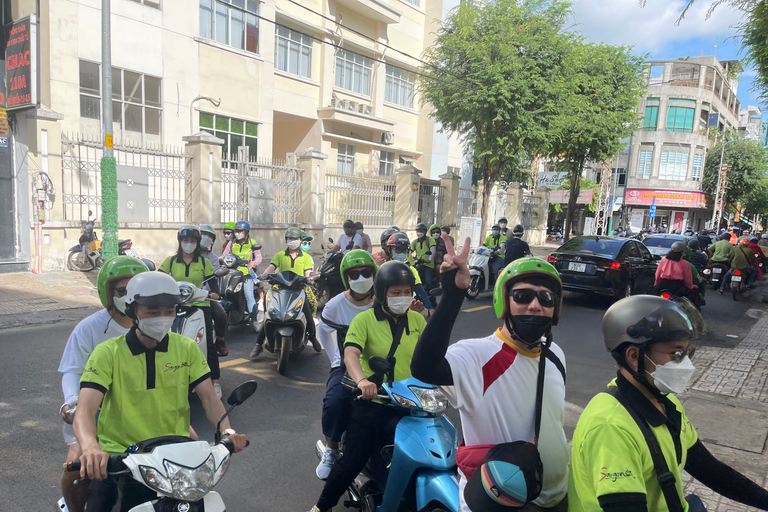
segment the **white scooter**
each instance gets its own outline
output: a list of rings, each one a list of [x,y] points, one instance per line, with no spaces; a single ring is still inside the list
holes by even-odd
[[[122,489],[123,479],[130,477],[156,492],[159,498],[131,508],[129,512],[184,511],[203,510],[210,512],[225,512],[226,508],[220,495],[212,490],[226,473],[234,446],[230,440],[221,440],[220,424],[235,407],[241,405],[256,391],[257,381],[248,381],[235,388],[226,401],[231,406],[220,420],[217,426],[214,443],[193,440],[184,436],[167,436],[146,440],[130,447],[126,453],[110,456],[107,466],[109,477],[117,479],[120,489],[119,496],[123,495]],[[80,461],[64,463],[64,471],[80,471]],[[63,499],[58,502],[57,511],[64,512],[68,511]]]
[[[177,308],[177,316],[171,329],[172,332],[180,334],[193,340],[197,343],[203,354],[207,354],[205,320],[204,313],[200,308],[193,306],[193,303],[207,301],[209,296],[209,291],[197,287],[193,284],[188,282],[180,281],[178,284],[182,302]],[[229,273],[229,270],[225,268],[219,268],[214,272],[214,276],[211,279],[220,277]]]
[[[469,261],[469,265],[471,280],[469,288],[466,293],[469,300],[474,300],[481,292],[492,291],[496,280],[496,276],[491,276],[489,263],[493,252],[500,249],[500,247],[490,248],[483,246],[473,251]]]

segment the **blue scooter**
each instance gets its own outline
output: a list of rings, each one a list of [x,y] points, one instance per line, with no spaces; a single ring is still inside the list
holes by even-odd
[[[392,365],[384,358],[372,357],[368,363],[379,383],[386,374],[390,380],[379,387],[378,398],[386,405],[410,410],[410,414],[399,421],[396,427],[393,445],[384,446],[380,452],[372,456],[363,471],[348,488],[349,500],[344,502],[345,507],[356,508],[364,512],[394,512],[403,511],[434,512],[458,512],[460,507],[458,481],[455,458],[457,443],[455,427],[443,413],[448,406],[448,400],[438,388],[413,378],[393,382]],[[353,390],[353,397],[358,398],[360,391],[353,382],[345,380],[342,384]],[[316,445],[317,457],[321,458],[325,448],[321,440]],[[342,438],[340,452],[344,449]]]

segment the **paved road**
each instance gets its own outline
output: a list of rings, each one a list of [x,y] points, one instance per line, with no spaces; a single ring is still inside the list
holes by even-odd
[[[230,335],[231,355],[223,361],[230,365],[222,371],[225,394],[242,381],[256,378],[260,387],[252,399],[232,416],[233,427],[250,436],[251,446],[244,452],[234,457],[227,476],[219,489],[230,511],[296,512],[308,510],[319,494],[322,484],[313,476],[316,463],[313,446],[320,433],[320,408],[329,364],[325,354],[316,354],[310,348],[293,361],[287,377],[280,377],[275,370],[275,357],[267,353],[257,364],[238,360],[247,357],[252,345],[253,337],[244,331]],[[0,364],[0,450],[3,460],[0,471],[1,510],[51,510],[59,496],[60,465],[66,454],[57,413],[61,402],[60,379],[56,371],[61,353],[73,323],[60,323],[46,327],[0,330],[0,344],[6,353]],[[615,373],[612,360],[603,348],[600,333],[600,321],[609,303],[603,299],[567,294],[560,326],[556,328],[555,339],[565,351],[568,369],[569,434],[581,408]],[[737,340],[726,338],[726,334],[745,335],[754,322],[748,311],[749,304],[710,294],[705,314],[711,331],[704,343],[720,346],[733,346]],[[453,340],[486,335],[499,324],[494,315],[489,295],[481,295],[476,301],[466,302],[453,334]],[[203,439],[212,439],[212,428],[207,424],[199,404],[193,404],[193,424]]]

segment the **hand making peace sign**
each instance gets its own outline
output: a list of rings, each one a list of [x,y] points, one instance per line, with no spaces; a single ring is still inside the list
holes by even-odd
[[[441,275],[454,269],[458,268],[458,272],[455,277],[455,283],[458,288],[463,289],[468,289],[470,284],[471,279],[467,263],[467,258],[469,253],[471,241],[469,237],[466,238],[460,254],[456,254],[452,243],[448,234],[443,233],[442,237],[445,243],[447,253],[444,257],[440,269]]]

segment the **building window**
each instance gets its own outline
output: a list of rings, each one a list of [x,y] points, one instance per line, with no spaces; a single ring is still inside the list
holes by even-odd
[[[380,151],[379,168],[379,176],[394,176],[395,168],[395,153],[391,152],[384,151]]]
[[[659,172],[659,179],[664,180],[684,181],[687,176],[688,156],[689,156],[688,152],[676,151],[662,151]]]
[[[259,28],[257,16],[259,12],[259,2],[255,0],[200,0],[200,36],[205,38],[214,40],[220,43],[252,53],[258,53],[258,44]]]
[[[404,2],[414,6],[418,8],[419,6],[420,8],[420,0],[403,0]]]
[[[672,98],[669,100],[670,104],[667,111],[666,128],[666,132],[673,132],[692,133],[693,129],[695,108],[695,100],[678,99]]]
[[[336,55],[335,86],[339,88],[366,96],[370,96],[370,82],[372,67],[372,59],[356,53],[346,50],[338,50]]]
[[[275,68],[288,73],[306,78],[311,78],[312,44],[311,38],[307,35],[280,25],[276,25],[275,54]]]
[[[646,102],[644,119],[643,122],[643,130],[648,131],[656,131],[658,122],[659,98],[647,98]]]
[[[254,158],[258,156],[258,124],[253,122],[236,119],[216,114],[200,112],[199,117],[200,130],[209,133],[214,136],[225,141],[222,151],[223,159],[228,160],[237,160],[239,147],[244,146],[249,147],[249,158]]]
[[[391,103],[408,108],[413,108],[414,84],[415,82],[412,75],[407,71],[401,68],[387,64],[386,67],[386,77],[385,102]]]
[[[117,143],[137,142],[145,146],[149,144],[158,146],[162,144],[162,113],[161,80],[160,78],[112,67],[113,83],[113,130]],[[100,65],[80,60],[80,117],[101,120]]]
[[[160,0],[131,0],[137,3],[139,3],[149,7],[160,8]]]
[[[653,160],[653,150],[641,150],[639,157],[639,162],[637,174],[637,179],[649,179],[651,175],[651,172]]]
[[[338,143],[337,160],[337,172],[339,175],[352,176],[354,175],[355,163],[356,147],[353,145],[342,143]]]
[[[692,174],[692,181],[701,181],[703,162],[703,154],[695,154],[694,156]]]
[[[613,175],[613,179],[616,186],[625,186],[626,182],[626,172],[624,168],[614,168],[612,171]]]

